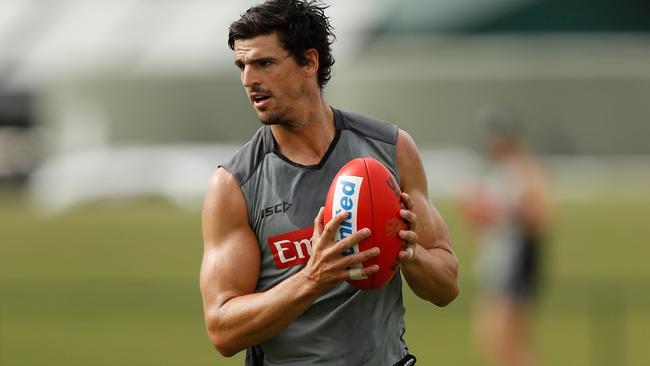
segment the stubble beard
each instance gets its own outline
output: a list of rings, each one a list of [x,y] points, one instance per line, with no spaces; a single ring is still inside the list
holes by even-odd
[[[289,130],[296,130],[303,126],[306,121],[301,121],[292,115],[288,106],[282,106],[276,110],[258,113],[258,118],[262,124],[271,126],[274,125],[280,126]],[[288,99],[297,101],[302,100],[305,96],[304,90],[301,89],[296,95],[288,97]]]
[[[293,119],[288,116],[289,111],[285,108],[280,110],[258,113],[258,118],[262,124],[271,126],[276,125],[291,129],[295,128],[297,124]]]

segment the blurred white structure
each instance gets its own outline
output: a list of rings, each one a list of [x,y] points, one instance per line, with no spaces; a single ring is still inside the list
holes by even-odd
[[[0,88],[38,91],[62,80],[113,73],[140,76],[201,75],[225,68],[232,68],[232,54],[226,44],[228,25],[258,0],[47,0],[0,0]],[[52,129],[47,120],[43,133],[49,149],[54,151],[32,175],[30,186],[34,199],[47,211],[58,211],[86,201],[143,195],[162,195],[182,206],[197,207],[216,162],[228,159],[239,146],[182,144],[113,146],[110,142],[112,126],[101,105],[82,97],[66,105]],[[370,25],[386,9],[382,4],[390,1],[358,0],[331,2],[328,12],[340,41],[335,43],[337,61],[344,60],[362,39]]]
[[[42,117],[44,141],[51,153],[31,178],[32,195],[47,209],[57,211],[88,200],[156,194],[162,195],[185,207],[197,207],[215,163],[229,159],[238,144],[187,144],[182,138],[165,144],[135,139],[117,143],[112,140],[119,123],[141,122],[144,128],[154,129],[144,119],[156,119],[157,114],[120,119],[109,113],[102,97],[84,95],[85,89],[74,90],[69,94],[47,91],[68,81],[118,75],[127,79],[202,78],[234,68],[226,41],[228,25],[246,8],[260,1],[247,0],[0,0],[0,88],[19,88],[47,94],[50,103],[54,98],[60,110]],[[404,25],[412,18],[436,29],[461,28],[542,2],[534,0],[331,0],[328,12],[338,36],[333,48],[337,62],[327,97],[338,106],[383,113],[402,120],[417,139],[431,135],[430,130],[414,128],[431,122],[413,110],[435,108],[435,117],[447,130],[448,142],[422,151],[433,196],[450,196],[480,169],[480,158],[455,144],[467,133],[458,122],[470,119],[475,107],[485,102],[483,92],[494,93],[493,82],[504,84],[531,81],[613,80],[631,82],[637,96],[618,94],[619,101],[642,99],[645,84],[635,83],[650,80],[650,39],[645,33],[569,33],[555,32],[528,34],[471,34],[443,33],[435,35],[391,34],[371,38],[379,25],[400,19]],[[618,184],[615,177],[620,174],[632,181],[650,182],[648,158],[614,158],[610,159],[572,158],[567,156],[548,159],[560,187],[557,197],[576,198],[604,192]],[[571,125],[609,125],[613,122],[599,115],[606,107],[592,102],[610,98],[599,94],[600,90],[586,84],[575,90],[589,89],[576,104],[549,88],[546,95],[528,94],[517,101],[531,105],[544,98],[534,111],[536,132],[550,133],[549,141],[564,138],[557,130],[545,131],[546,123],[566,114]],[[377,103],[373,96],[384,101],[397,93],[404,93],[402,104]],[[514,98],[507,84],[496,102]],[[464,93],[469,82],[480,82],[483,89],[468,87],[477,93]],[[621,103],[611,114],[617,116],[628,107]],[[580,131],[573,135],[599,137]],[[626,82],[616,90],[628,91]],[[411,95],[415,84],[421,91]],[[156,129],[170,128],[161,122]],[[584,188],[584,182],[598,183]],[[585,106],[595,106],[591,112]]]
[[[57,212],[74,206],[80,203],[108,199],[115,199],[142,196],[162,196],[182,208],[195,209],[201,208],[202,196],[206,190],[209,177],[216,168],[214,164],[215,158],[225,160],[232,156],[239,146],[168,145],[170,146],[151,146],[115,147],[108,149],[93,149],[57,156],[50,159],[33,175],[31,182],[32,196],[40,207],[48,212]]]
[[[232,56],[226,44],[228,26],[247,8],[260,1],[243,0],[52,0],[0,0],[0,77],[4,71],[7,83],[20,86],[37,84],[55,78],[115,70],[140,74],[171,73],[201,73],[232,65]],[[328,13],[341,40],[335,44],[337,57],[344,58],[365,35],[365,31],[387,9],[385,5],[395,0],[364,0],[346,1],[332,1]]]

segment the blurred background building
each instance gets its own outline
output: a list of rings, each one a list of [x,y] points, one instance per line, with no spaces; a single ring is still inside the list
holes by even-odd
[[[550,169],[555,199],[561,206],[556,240],[567,246],[556,249],[554,269],[562,284],[548,300],[546,313],[558,316],[541,327],[542,341],[555,346],[556,327],[576,344],[579,353],[587,349],[594,355],[574,358],[575,364],[645,365],[649,358],[615,358],[643,352],[648,330],[633,324],[650,324],[646,256],[634,254],[648,242],[647,215],[650,199],[650,2],[639,0],[331,0],[328,12],[336,29],[334,74],[324,93],[331,105],[392,121],[411,133],[422,152],[432,197],[442,204],[454,195],[458,186],[482,169],[473,117],[482,106],[495,105],[514,109],[522,122],[526,139]],[[162,197],[196,215],[211,173],[260,127],[243,91],[226,41],[228,24],[255,0],[0,0],[0,187],[25,188],[27,198],[43,211],[74,215],[69,224],[75,230],[65,235],[47,226],[67,227],[65,220],[53,224],[22,213],[1,196],[0,224],[14,222],[19,243],[45,243],[44,237],[23,238],[22,233],[38,228],[55,236],[64,249],[79,227],[93,227],[92,215],[76,217],[73,210],[86,203],[134,197]],[[21,298],[25,288],[40,290],[41,277],[30,278],[9,254],[32,260],[40,255],[22,246],[4,246],[3,299]],[[67,287],[94,270],[70,260],[61,262],[72,272],[61,287],[70,299],[85,298],[93,290]],[[16,300],[0,310],[0,337],[0,360],[9,353],[1,341],[20,339],[8,330],[31,329],[6,322],[12,309],[30,309]],[[454,223],[453,209],[444,210],[463,260],[463,229]],[[111,243],[95,251],[112,258],[105,248],[117,242],[146,245],[112,233],[96,243]],[[462,299],[455,325],[463,323],[468,314]],[[198,269],[198,262],[176,267],[160,259],[170,268]],[[129,274],[136,264],[124,265],[119,274]],[[546,348],[547,360],[563,352]],[[121,285],[108,288],[109,293],[122,294]],[[137,281],[155,278],[146,270]],[[191,276],[189,284],[185,296],[196,289]],[[199,229],[188,224],[182,227],[198,235]],[[75,323],[61,309],[60,318]],[[436,326],[445,327],[443,315]],[[141,232],[132,238],[149,238]],[[618,218],[619,227],[608,224]]]
[[[650,6],[644,1],[491,0],[478,2],[467,0],[368,0],[349,2],[332,0],[330,14],[337,31],[335,75],[325,94],[333,105],[391,120],[412,133],[422,149],[430,155],[428,171],[440,165],[450,174],[432,181],[434,193],[448,195],[457,180],[471,170],[471,153],[476,143],[471,129],[474,112],[485,104],[514,106],[525,122],[527,136],[534,148],[558,163],[558,179],[573,181],[572,172],[592,174],[609,185],[612,174],[603,170],[629,168],[615,174],[638,174],[647,180],[649,163],[642,156],[649,153],[650,77]],[[177,203],[196,207],[206,179],[217,163],[228,157],[258,126],[241,88],[225,41],[227,25],[252,1],[164,0],[59,0],[55,1],[1,0],[0,5],[0,117],[1,131],[0,174],[4,179],[31,176],[32,195],[48,209],[61,209],[85,199],[146,193],[167,195]],[[583,185],[571,192],[565,194],[585,194]],[[446,161],[456,169],[445,169]]]

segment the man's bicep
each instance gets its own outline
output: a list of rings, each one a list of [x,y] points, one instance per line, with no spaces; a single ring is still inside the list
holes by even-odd
[[[442,246],[450,247],[449,237],[446,225],[441,215],[429,200],[428,195],[428,188],[425,171],[418,151],[414,141],[405,131],[400,130],[397,147],[397,156],[398,168],[400,172],[400,179],[403,190],[410,196],[414,204],[414,212],[418,218],[416,231],[420,240],[419,244],[426,249],[430,249]]]
[[[218,307],[233,297],[244,295],[254,291],[258,280],[260,264],[260,255],[256,236],[249,225],[245,200],[237,182],[231,174],[220,168],[212,178],[205,200],[202,218],[204,249],[200,282],[206,308],[214,305]]]
[[[213,305],[218,307],[232,298],[254,292],[257,283],[259,272],[259,252],[256,244],[244,241],[239,242],[227,240],[205,249],[201,269],[201,289],[206,307]]]

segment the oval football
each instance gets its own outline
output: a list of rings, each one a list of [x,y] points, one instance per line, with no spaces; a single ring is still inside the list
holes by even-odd
[[[331,183],[325,204],[324,223],[329,222],[333,216],[342,211],[349,211],[348,217],[340,226],[335,235],[335,241],[344,239],[356,231],[366,227],[371,230],[371,235],[361,242],[342,254],[349,255],[377,246],[380,250],[380,254],[376,257],[359,264],[357,268],[366,267],[375,264],[379,265],[379,272],[375,274],[347,280],[350,285],[363,290],[379,289],[393,277],[398,256],[404,241],[398,237],[399,231],[406,228],[406,224],[399,215],[401,206],[400,193],[400,188],[391,172],[379,161],[371,157],[355,158],[345,164],[339,171]]]

